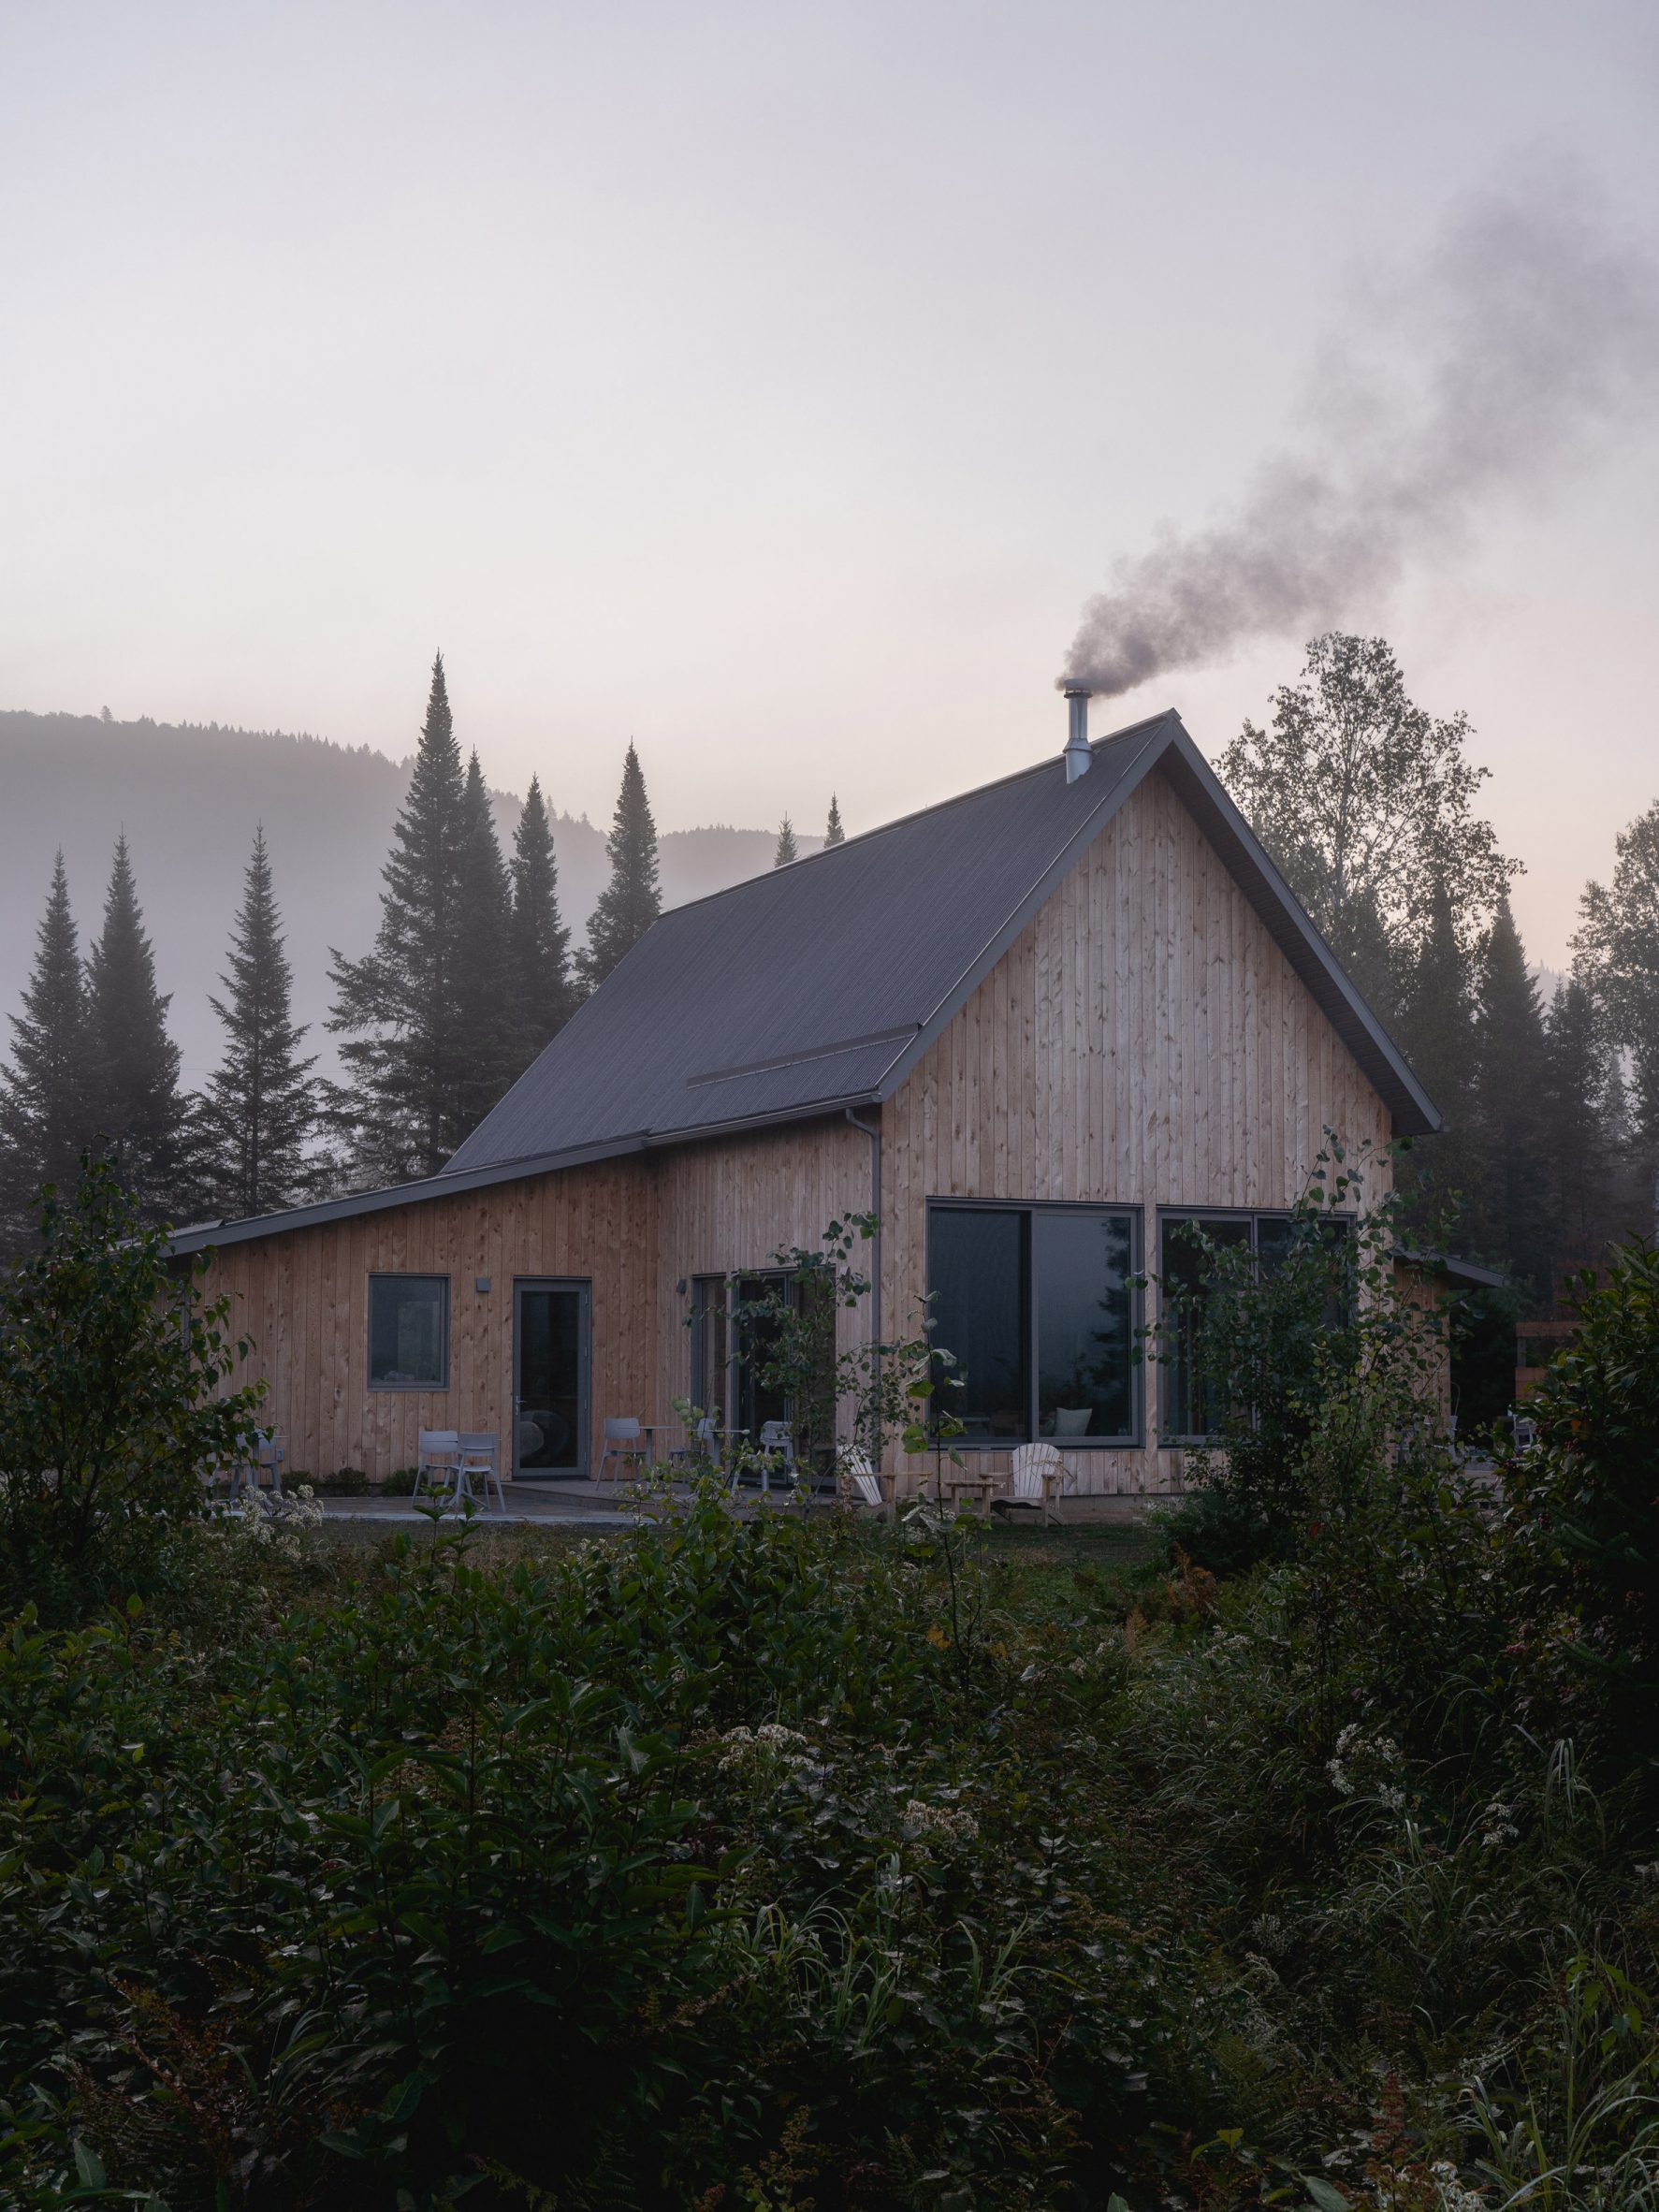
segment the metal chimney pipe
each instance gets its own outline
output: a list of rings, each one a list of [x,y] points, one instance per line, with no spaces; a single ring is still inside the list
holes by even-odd
[[[1088,772],[1093,764],[1087,735],[1089,691],[1082,686],[1067,685],[1063,693],[1068,703],[1069,718],[1069,733],[1064,753],[1068,784],[1074,782]]]

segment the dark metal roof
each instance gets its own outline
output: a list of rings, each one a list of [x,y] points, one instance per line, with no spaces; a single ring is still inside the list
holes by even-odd
[[[1439,1114],[1318,935],[1174,714],[1168,712],[1095,742],[1093,771],[1069,784],[1061,756],[664,914],[433,1179],[249,1223],[201,1226],[174,1239],[177,1251],[282,1230],[643,1148],[886,1099],[1153,767],[1166,773],[1385,1101],[1401,1134],[1436,1129]]]
[[[1163,767],[1384,1098],[1403,1131],[1434,1128],[1434,1110],[1302,910],[1173,713],[1098,741],[1092,773],[1069,785],[1060,757],[665,914],[453,1157],[459,1171],[648,1129],[654,1140],[694,1134],[715,1124],[887,1096],[1153,765]]]
[[[1509,1278],[1505,1273],[1455,1256],[1396,1245],[1392,1252],[1393,1260],[1443,1275],[1474,1288],[1509,1288]]]

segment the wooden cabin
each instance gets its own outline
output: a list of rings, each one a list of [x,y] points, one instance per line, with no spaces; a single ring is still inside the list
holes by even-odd
[[[293,1470],[389,1472],[412,1464],[422,1427],[496,1431],[515,1480],[581,1478],[596,1469],[607,1416],[672,1427],[677,1400],[719,1407],[734,1427],[759,1408],[725,1310],[777,1269],[779,1249],[816,1246],[831,1218],[875,1214],[878,1292],[842,1326],[888,1336],[912,1332],[930,1295],[938,1336],[967,1370],[962,1451],[989,1474],[1026,1438],[1059,1439],[1084,1500],[1164,1492],[1180,1483],[1184,1414],[1168,1371],[1144,1356],[1138,1276],[1183,1218],[1211,1215],[1255,1242],[1302,1190],[1330,1128],[1352,1149],[1439,1127],[1437,1113],[1172,712],[1068,752],[663,916],[435,1177],[267,1217],[198,1226],[174,1239],[179,1253],[212,1250],[210,1290],[229,1292]]]

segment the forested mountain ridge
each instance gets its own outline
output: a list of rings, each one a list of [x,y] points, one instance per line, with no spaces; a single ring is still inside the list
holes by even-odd
[[[126,833],[162,990],[172,993],[170,1021],[187,1084],[200,1082],[222,1051],[222,1032],[207,1002],[224,966],[226,938],[256,823],[263,822],[293,968],[295,1018],[313,1026],[307,1046],[333,1065],[332,1041],[320,1026],[328,1010],[328,947],[355,955],[368,950],[379,922],[382,866],[409,777],[409,761],[310,735],[0,709],[0,1015],[15,1011],[27,976],[55,849],[64,849],[74,908],[85,924],[98,913],[117,835]],[[662,833],[660,849],[664,903],[678,904],[764,870],[772,862],[776,832],[717,826]],[[604,831],[558,809],[559,761],[541,769],[549,797],[563,911],[578,939],[607,877]],[[521,808],[517,793],[491,793],[502,845],[509,841]]]

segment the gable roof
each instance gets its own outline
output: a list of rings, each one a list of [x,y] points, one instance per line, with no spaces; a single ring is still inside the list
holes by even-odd
[[[459,1171],[640,1132],[658,1142],[726,1125],[879,1099],[889,1095],[1155,764],[1163,768],[1404,1129],[1422,1132],[1437,1125],[1433,1108],[1294,899],[1173,712],[1097,741],[1092,773],[1069,785],[1060,756],[665,914],[456,1153],[450,1166]]]
[[[1441,1126],[1437,1112],[1283,880],[1174,713],[1164,713],[1094,742],[1092,772],[1070,784],[1059,756],[664,914],[472,1134],[439,1177],[244,1224],[205,1225],[175,1237],[175,1250],[191,1250],[701,1136],[881,1101],[890,1095],[1154,766],[1166,775],[1389,1108],[1400,1133],[1427,1133]]]

